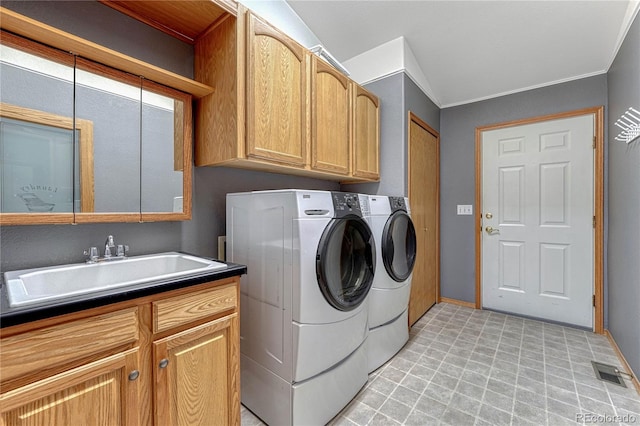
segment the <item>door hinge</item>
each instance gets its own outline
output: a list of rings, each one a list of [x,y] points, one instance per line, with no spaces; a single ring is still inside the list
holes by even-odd
[[[593,136],[593,149],[596,149],[596,136]]]
[[[593,219],[593,227],[595,230],[596,226],[596,217],[594,214]]]
[[[596,298],[595,293],[592,297],[592,302],[594,308],[596,305]]]

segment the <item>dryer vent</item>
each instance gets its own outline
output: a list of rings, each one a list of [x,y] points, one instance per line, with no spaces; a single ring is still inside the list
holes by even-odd
[[[596,377],[601,380],[621,386],[626,388],[627,387],[622,377],[618,368],[614,366],[594,361],[591,361]]]

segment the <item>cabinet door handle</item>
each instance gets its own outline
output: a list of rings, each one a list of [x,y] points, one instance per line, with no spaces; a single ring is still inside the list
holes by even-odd
[[[165,358],[166,359],[162,359],[159,364],[159,368],[166,368],[168,366],[169,362],[169,360]]]
[[[140,374],[138,370],[134,370],[129,374],[128,378],[130,381],[134,381],[138,378]]]

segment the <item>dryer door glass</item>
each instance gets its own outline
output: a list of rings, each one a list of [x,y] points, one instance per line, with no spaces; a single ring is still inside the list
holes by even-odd
[[[373,279],[375,267],[375,248],[372,233],[369,227],[363,219],[354,215],[333,219],[326,228],[320,240],[316,260],[316,269],[319,286],[326,300],[335,308],[342,311],[348,311],[354,309],[362,303],[369,292]]]
[[[382,237],[382,257],[385,268],[388,273],[395,281],[400,282],[405,281],[411,275],[416,259],[416,235],[414,226],[410,217],[405,211],[396,211],[386,222]]]

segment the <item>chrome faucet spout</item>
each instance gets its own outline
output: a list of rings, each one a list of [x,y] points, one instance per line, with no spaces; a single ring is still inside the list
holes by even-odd
[[[109,235],[106,240],[105,243],[105,247],[104,258],[108,258],[112,256],[111,250],[116,247],[115,246],[114,239],[112,235]]]
[[[119,260],[126,259],[129,251],[129,246],[125,244],[115,244],[114,238],[112,235],[108,235],[105,241],[104,257],[100,258],[97,247],[91,247],[90,250],[85,250],[84,253],[87,257],[87,263],[95,263],[105,261]]]

